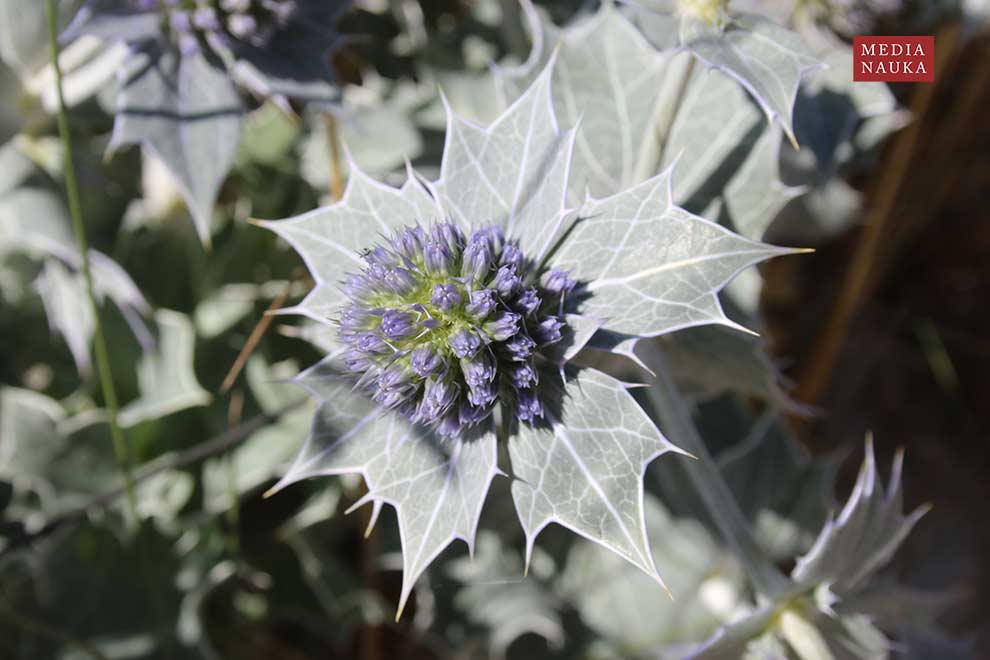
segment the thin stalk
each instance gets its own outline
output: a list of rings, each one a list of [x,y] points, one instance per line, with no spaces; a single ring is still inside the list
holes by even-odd
[[[342,200],[344,189],[344,181],[340,145],[339,133],[336,119],[334,115],[328,112],[324,114],[324,120],[326,128],[329,152],[329,157],[331,169],[330,176],[329,192],[334,202]]]
[[[757,591],[771,599],[790,592],[791,584],[758,546],[750,531],[749,524],[739,507],[716,462],[710,454],[693,422],[688,405],[670,376],[665,357],[655,341],[645,341],[640,344],[641,357],[655,374],[647,391],[661,425],[672,442],[693,455],[696,460],[685,460],[684,465],[691,484],[704,505],[706,510],[726,542],[745,569]]]
[[[52,64],[58,101],[57,125],[62,144],[67,198],[87,293],[95,322],[94,345],[96,360],[108,421],[110,428],[115,458],[124,475],[124,486],[130,517],[129,524],[136,527],[139,518],[133,480],[131,460],[126,438],[118,420],[118,403],[111,373],[108,352],[95,294],[90,265],[88,241],[86,235],[73,160],[72,143],[62,84],[62,73],[59,61],[59,48],[55,0],[46,0],[47,25]]]
[[[671,131],[683,104],[694,69],[696,60],[693,54],[687,53],[689,58],[688,62],[683,68],[673,103],[667,115],[658,120],[659,131],[657,135],[659,142],[655,171],[663,166]]]

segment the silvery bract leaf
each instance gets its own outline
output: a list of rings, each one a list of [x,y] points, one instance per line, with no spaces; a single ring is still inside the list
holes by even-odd
[[[0,475],[7,478],[19,477],[28,478],[44,475],[52,460],[62,448],[63,437],[57,432],[57,425],[65,416],[65,411],[57,401],[37,392],[6,386],[0,389]]]
[[[854,489],[841,513],[829,519],[809,552],[798,559],[791,576],[799,589],[776,608],[764,606],[718,632],[689,657],[709,659],[740,657],[740,650],[752,645],[759,647],[767,644],[766,637],[771,637],[801,660],[844,658],[867,660],[890,657],[891,644],[874,625],[891,612],[891,598],[899,598],[900,587],[887,585],[887,598],[877,591],[884,586],[872,582],[878,571],[887,565],[914,525],[928,509],[922,506],[907,515],[903,515],[901,484],[902,455],[897,453],[886,490],[879,480],[871,441],[867,443],[866,456]]]
[[[798,35],[769,20],[756,15],[745,14],[735,16],[723,30],[700,21],[687,18],[683,20],[680,29],[680,42],[693,52],[702,63],[725,73],[733,78],[753,95],[771,121],[777,120],[787,135],[794,141],[792,121],[793,106],[801,78],[806,72],[820,66],[820,62],[807,47]]]
[[[280,24],[271,37],[261,46],[248,39],[232,40],[229,46],[236,60],[231,69],[232,74],[244,86],[265,97],[286,97],[326,106],[338,99],[338,91],[331,81],[333,76],[329,63],[329,52],[340,37],[333,28],[338,15],[350,4],[350,0],[296,0],[294,11],[287,22]]]
[[[646,496],[645,519],[657,563],[665,567],[674,600],[658,598],[653,581],[616,556],[588,544],[577,544],[570,549],[560,581],[566,599],[575,604],[584,622],[618,649],[644,649],[705,638],[727,620],[744,599],[744,577],[737,563],[702,524],[693,519],[673,517],[655,497]]]
[[[434,221],[442,217],[442,212],[417,179],[412,175],[400,190],[373,181],[352,162],[348,166],[351,173],[341,202],[284,221],[260,223],[265,227],[274,231],[291,244],[304,259],[317,285],[300,304],[281,312],[302,314],[324,324],[337,314],[344,297],[340,287],[345,275],[359,268],[361,263],[359,251],[373,245],[383,236],[387,236],[401,227]]]
[[[210,399],[210,395],[198,384],[193,367],[193,356],[195,336],[192,325],[187,317],[174,311],[159,310],[154,314],[158,329],[157,344],[154,349],[145,353],[137,366],[138,383],[140,391],[140,397],[126,405],[120,410],[119,421],[122,426],[127,427],[149,420],[158,418],[187,408],[205,405]]]
[[[703,326],[683,330],[661,340],[667,357],[667,365],[685,395],[693,399],[708,399],[727,391],[731,391],[784,405],[791,405],[780,384],[780,375],[763,348],[760,339],[731,329],[715,326]]]
[[[95,323],[84,280],[81,274],[71,272],[59,260],[50,258],[45,260],[45,266],[35,285],[43,303],[51,330],[64,338],[79,371],[85,373],[89,371],[91,362],[89,348],[95,329]]]
[[[629,393],[624,384],[594,369],[583,369],[567,384],[561,419],[549,419],[547,427],[520,426],[518,434],[509,440],[508,448],[514,477],[511,488],[517,512],[527,537],[527,560],[531,557],[537,536],[548,524],[557,523],[613,551],[663,585],[650,548],[645,524],[643,475],[649,463],[664,453],[678,450],[666,440]]]
[[[235,88],[226,74],[211,63],[201,54],[179,58],[174,51],[151,46],[131,58],[118,98],[118,109],[111,149],[127,144],[143,144],[168,168],[187,203],[201,240],[208,245],[213,206],[236,154],[241,132],[242,105]]]
[[[498,473],[495,434],[489,431],[479,434],[478,438],[446,441],[394,414],[389,414],[354,388],[352,381],[338,374],[329,360],[299,375],[297,382],[321,402],[308,440],[288,472],[277,485],[276,489],[308,477],[341,474],[361,474],[369,491],[360,503],[373,502],[372,525],[383,503],[394,506],[398,516],[403,555],[403,585],[398,609],[401,613],[417,579],[435,558],[455,539],[464,540],[472,549],[482,507],[492,480]]]
[[[905,516],[902,511],[903,502],[901,478],[903,454],[897,453],[886,490],[878,477],[872,444],[868,441],[865,459],[855,486],[845,506],[837,517],[827,522],[811,550],[797,561],[792,576],[799,584],[828,583],[832,592],[840,597],[861,588],[876,572],[887,564],[916,523],[927,512],[928,507],[922,506]]]
[[[765,123],[757,106],[730,78],[715,72],[695,71],[670,132],[665,150],[665,165],[676,164],[673,185],[675,202],[692,211],[720,221],[746,236],[758,240],[781,209],[800,189],[787,188],[779,179],[778,158],[781,137],[780,130]],[[722,210],[720,219],[715,210]]]
[[[518,239],[532,259],[539,262],[558,238],[568,213],[566,204],[567,186],[576,132],[574,128],[565,132],[559,128],[552,101],[551,83],[554,64],[552,60],[527,91],[490,125],[484,128],[463,120],[448,110],[448,122],[440,178],[434,185],[441,205],[450,216],[465,227],[495,224],[504,228],[506,234]]]
[[[595,196],[607,196],[648,178],[654,173],[659,147],[655,138],[658,120],[663,115],[665,92],[679,67],[673,66],[674,52],[657,53],[633,25],[609,3],[605,3],[597,13],[562,29],[544,21],[528,1],[524,4],[533,34],[533,51],[524,66],[496,69],[496,79],[505,102],[517,98],[544,68],[551,56],[556,55],[552,84],[554,107],[563,124],[569,126],[579,125],[570,184],[571,199],[580,202],[588,190]]]
[[[522,576],[523,566],[521,558],[511,548],[504,545],[497,533],[483,529],[478,535],[474,557],[458,559],[450,563],[449,574],[464,584],[455,597],[455,602],[471,620],[490,629],[489,646],[492,657],[503,660],[511,644],[522,635],[530,633],[543,637],[552,649],[559,649],[564,643],[564,632],[560,614],[556,611],[554,595],[540,583]],[[554,568],[552,558],[541,555],[535,565],[550,571]]]
[[[160,34],[162,24],[160,15],[153,8],[143,9],[128,0],[87,0],[66,29],[60,36],[61,41],[70,42],[84,35],[94,36],[108,41],[125,40],[132,41],[154,38]]]
[[[581,313],[606,319],[604,328],[618,334],[632,336],[654,336],[693,326],[713,323],[736,327],[725,315],[718,300],[717,292],[741,270],[762,260],[792,252],[747,239],[676,206],[671,195],[671,170],[666,171],[624,192],[601,200],[591,199],[583,206],[569,238],[551,260],[555,267],[570,270],[574,278],[586,284],[588,295],[581,307]]]

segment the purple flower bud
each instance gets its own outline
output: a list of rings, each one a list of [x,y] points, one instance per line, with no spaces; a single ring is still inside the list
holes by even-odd
[[[357,307],[349,306],[342,311],[339,324],[341,336],[345,338],[353,337],[358,333],[368,330],[372,316],[368,311]]]
[[[398,258],[393,253],[382,247],[378,246],[373,249],[366,252],[362,255],[362,259],[365,263],[369,274],[375,279],[383,281],[392,268],[400,265]]]
[[[529,316],[535,313],[539,308],[542,303],[542,299],[538,294],[537,290],[533,288],[528,288],[519,295],[515,302],[515,308],[524,315]]]
[[[409,336],[413,331],[413,316],[408,313],[395,310],[387,310],[382,314],[381,321],[381,330],[389,339],[396,340],[402,339]]]
[[[180,33],[187,33],[191,30],[192,24],[191,17],[188,11],[175,11],[168,16],[170,28],[174,31]]]
[[[424,262],[427,272],[431,275],[443,275],[449,273],[460,256],[463,245],[463,234],[451,223],[441,223],[431,227],[430,233],[424,247],[425,258]]]
[[[458,420],[461,427],[469,427],[478,424],[490,415],[493,409],[491,406],[477,406],[467,401],[462,401],[458,411]]]
[[[559,269],[553,269],[547,274],[544,288],[553,293],[561,295],[562,297],[568,295],[574,288],[576,284],[575,280],[571,278],[567,272]]]
[[[192,56],[200,52],[200,45],[199,41],[195,35],[190,33],[179,33],[179,50],[182,55],[186,57]]]
[[[466,383],[471,387],[478,386],[490,383],[494,381],[496,374],[496,367],[494,359],[488,351],[481,351],[472,358],[461,359],[461,369]]]
[[[530,390],[523,390],[518,393],[516,412],[519,419],[528,422],[532,422],[538,418],[542,418],[544,413],[543,405],[537,396]]]
[[[455,255],[448,245],[440,241],[431,238],[426,243],[424,249],[425,258],[424,263],[427,273],[434,276],[447,274],[454,263]]]
[[[344,364],[351,372],[358,373],[363,373],[372,367],[372,363],[366,355],[358,350],[352,348],[345,353],[343,359]]]
[[[378,386],[384,389],[392,389],[406,385],[411,382],[411,375],[404,365],[399,362],[393,362],[379,372],[378,377]]]
[[[482,341],[478,334],[466,328],[462,328],[452,333],[447,340],[448,345],[458,358],[469,358],[474,356],[483,345]]]
[[[426,382],[422,399],[417,414],[417,421],[428,424],[437,422],[442,417],[454,406],[461,390],[457,384],[446,378],[431,377]]]
[[[431,299],[431,303],[443,311],[450,311],[461,303],[461,296],[457,286],[450,284],[436,284],[433,289]]]
[[[474,234],[466,247],[463,254],[461,273],[462,277],[471,278],[476,282],[483,282],[487,277],[494,264],[494,255],[489,241],[486,237],[479,238]]]
[[[495,384],[490,382],[484,382],[469,387],[468,395],[468,399],[470,403],[476,406],[488,406],[495,400],[497,393],[497,388]]]
[[[491,283],[491,287],[495,289],[499,294],[505,297],[512,295],[520,284],[520,279],[517,274],[514,266],[501,266]]]
[[[511,365],[508,369],[508,373],[514,389],[524,389],[536,384],[538,381],[538,374],[536,370],[530,362],[523,362],[523,363]]]
[[[434,225],[432,234],[440,241],[446,244],[455,253],[459,255],[463,248],[465,239],[463,234],[457,226],[449,222],[445,222]]]
[[[392,240],[393,248],[400,254],[413,261],[420,261],[423,257],[423,248],[426,241],[426,234],[421,227],[418,226],[405,229],[397,234]]]
[[[561,330],[565,325],[557,316],[549,316],[540,322],[533,333],[541,346],[558,342],[562,336]]]
[[[443,358],[431,345],[425,345],[415,348],[412,352],[410,358],[410,364],[413,371],[419,376],[424,378],[440,371],[443,366]]]
[[[496,307],[497,303],[494,290],[488,289],[481,289],[470,292],[470,301],[466,308],[467,313],[478,320],[482,320],[488,316]]]
[[[412,390],[410,384],[392,388],[380,388],[375,389],[372,398],[375,402],[386,408],[393,408],[398,406],[402,403],[407,400]]]
[[[519,362],[527,360],[531,355],[533,350],[537,344],[529,337],[522,333],[518,333],[503,344],[511,360]]]
[[[231,14],[227,20],[227,25],[228,29],[233,36],[241,39],[245,39],[255,34],[258,27],[257,21],[253,16],[246,14]]]
[[[365,275],[359,274],[351,274],[346,277],[343,289],[344,293],[350,298],[355,299],[362,299],[372,293],[373,289],[372,283]]]
[[[457,435],[461,430],[461,426],[459,420],[459,416],[457,412],[451,412],[442,419],[436,427],[436,430],[439,435],[445,437],[452,437]]]
[[[360,351],[366,354],[371,353],[386,353],[390,351],[389,347],[383,339],[375,332],[366,332],[358,336],[357,340],[354,345]]]
[[[400,295],[406,295],[416,288],[418,281],[414,274],[410,270],[400,267],[394,267],[389,269],[382,280],[385,286],[393,292]]]
[[[499,262],[501,266],[508,265],[513,266],[516,270],[516,272],[520,272],[524,266],[524,256],[521,250],[515,245],[510,243],[504,246]]]
[[[213,7],[199,7],[194,12],[192,22],[198,29],[206,31],[215,31],[220,29],[220,23],[215,10]]]
[[[490,226],[477,229],[472,233],[471,239],[487,242],[493,254],[499,254],[502,250],[504,243],[504,234],[501,228],[497,226]]]
[[[495,341],[504,341],[518,333],[520,325],[521,316],[513,312],[503,311],[498,314],[495,319],[485,324],[484,329],[490,338]]]

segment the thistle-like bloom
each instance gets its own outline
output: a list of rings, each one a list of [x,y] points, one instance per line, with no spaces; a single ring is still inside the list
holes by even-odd
[[[386,501],[397,510],[403,552],[404,576],[400,612],[418,576],[454,538],[473,544],[481,509],[498,468],[498,437],[503,438],[513,477],[511,493],[527,538],[527,559],[542,528],[559,523],[619,554],[660,582],[643,523],[643,473],[653,458],[674,450],[619,380],[592,368],[576,369],[570,359],[583,348],[630,353],[637,339],[703,323],[729,323],[718,306],[717,291],[741,268],[784,251],[740,237],[673,205],[668,171],[606,199],[588,199],[577,210],[568,206],[571,158],[577,130],[560,131],[550,99],[552,62],[527,91],[489,127],[482,128],[450,115],[440,179],[427,183],[412,171],[401,190],[376,183],[350,162],[351,179],[341,202],[293,219],[262,224],[287,239],[304,258],[318,285],[293,311],[338,328],[339,347],[296,380],[321,402],[311,437],[277,488],[307,477],[357,472],[366,480],[374,518]]]
[[[543,405],[538,388],[541,355],[562,340],[565,322],[557,315],[574,283],[563,271],[553,270],[544,275],[552,290],[540,284],[540,274],[515,243],[507,242],[499,226],[480,227],[467,235],[454,223],[442,222],[425,228],[418,225],[401,229],[385,244],[363,254],[364,269],[347,277],[349,301],[341,315],[340,336],[347,349],[344,361],[373,400],[445,436],[458,434],[486,420],[500,401],[521,420],[531,423],[543,417]]]
[[[337,98],[328,55],[338,37],[333,26],[347,0],[87,0],[61,39],[67,42],[88,34],[110,42],[126,42],[130,52],[119,73],[122,83],[117,100],[117,111],[111,150],[125,144],[142,144],[164,163],[177,182],[204,243],[209,243],[211,211],[238,149],[243,113],[265,98],[287,107],[290,99],[330,107]]]

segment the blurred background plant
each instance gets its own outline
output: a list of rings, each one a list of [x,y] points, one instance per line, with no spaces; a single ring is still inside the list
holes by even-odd
[[[579,78],[553,80],[558,112],[568,126],[581,114],[588,150],[613,144],[614,108],[596,106],[612,81],[597,61],[605,51],[629,71],[649,71],[655,94],[624,117],[639,141],[655,144],[655,168],[677,162],[676,203],[754,239],[817,249],[814,255],[771,262],[736,279],[721,296],[730,318],[763,334],[760,340],[720,326],[684,330],[655,341],[634,357],[665,369],[693,415],[671,417],[644,389],[636,394],[675,444],[693,421],[766,556],[807,587],[745,640],[767,657],[820,657],[800,640],[832,639],[825,623],[840,621],[858,645],[849,657],[885,657],[874,631],[892,638],[907,658],[990,658],[990,531],[984,522],[989,464],[985,326],[990,254],[985,192],[990,184],[990,146],[987,7],[979,2],[732,2],[733,11],[758,13],[795,33],[827,67],[801,76],[793,113],[768,124],[764,108],[728,77],[694,65],[652,20],[672,7],[661,2],[601,8],[594,2],[547,0],[533,7],[510,0],[359,0],[336,16],[332,107],[239,92],[242,134],[211,204],[200,201],[195,226],[173,171],[149,150],[110,148],[127,46],[86,36],[64,43],[61,58],[98,317],[104,329],[136,486],[137,524],[130,524],[92,347],[95,325],[64,194],[66,175],[55,119],[57,104],[43,2],[0,1],[0,658],[680,658],[718,650],[724,624],[757,620],[764,607],[681,466],[659,462],[647,472],[646,524],[673,603],[638,569],[587,542],[550,527],[522,577],[524,537],[506,496],[490,499],[474,556],[452,547],[421,581],[402,621],[392,621],[400,584],[399,540],[390,510],[367,539],[368,512],[342,513],[363,494],[359,480],[336,478],[304,482],[264,499],[307,435],[314,406],[286,380],[321,357],[327,331],[305,320],[265,313],[297,302],[312,285],[293,250],[247,220],[293,216],[339,197],[351,163],[377,178],[401,184],[407,160],[432,179],[438,173],[446,120],[443,98],[462,117],[488,123],[514,98],[560,42],[558,57]],[[903,511],[935,503],[870,590],[833,565],[808,577],[820,531],[848,499],[849,516],[873,502],[864,482],[881,483],[870,457],[854,490],[867,430],[874,430],[880,466],[904,445]],[[938,75],[934,85],[852,84],[850,35],[870,32],[937,34]],[[618,152],[616,166],[603,174],[577,161],[588,187],[600,197],[651,175]],[[583,358],[634,380],[664,386],[619,351],[589,350]],[[859,609],[847,617],[817,586],[828,583]],[[81,3],[61,0],[58,20],[67,27]],[[849,539],[848,526],[831,523],[831,538]]]

